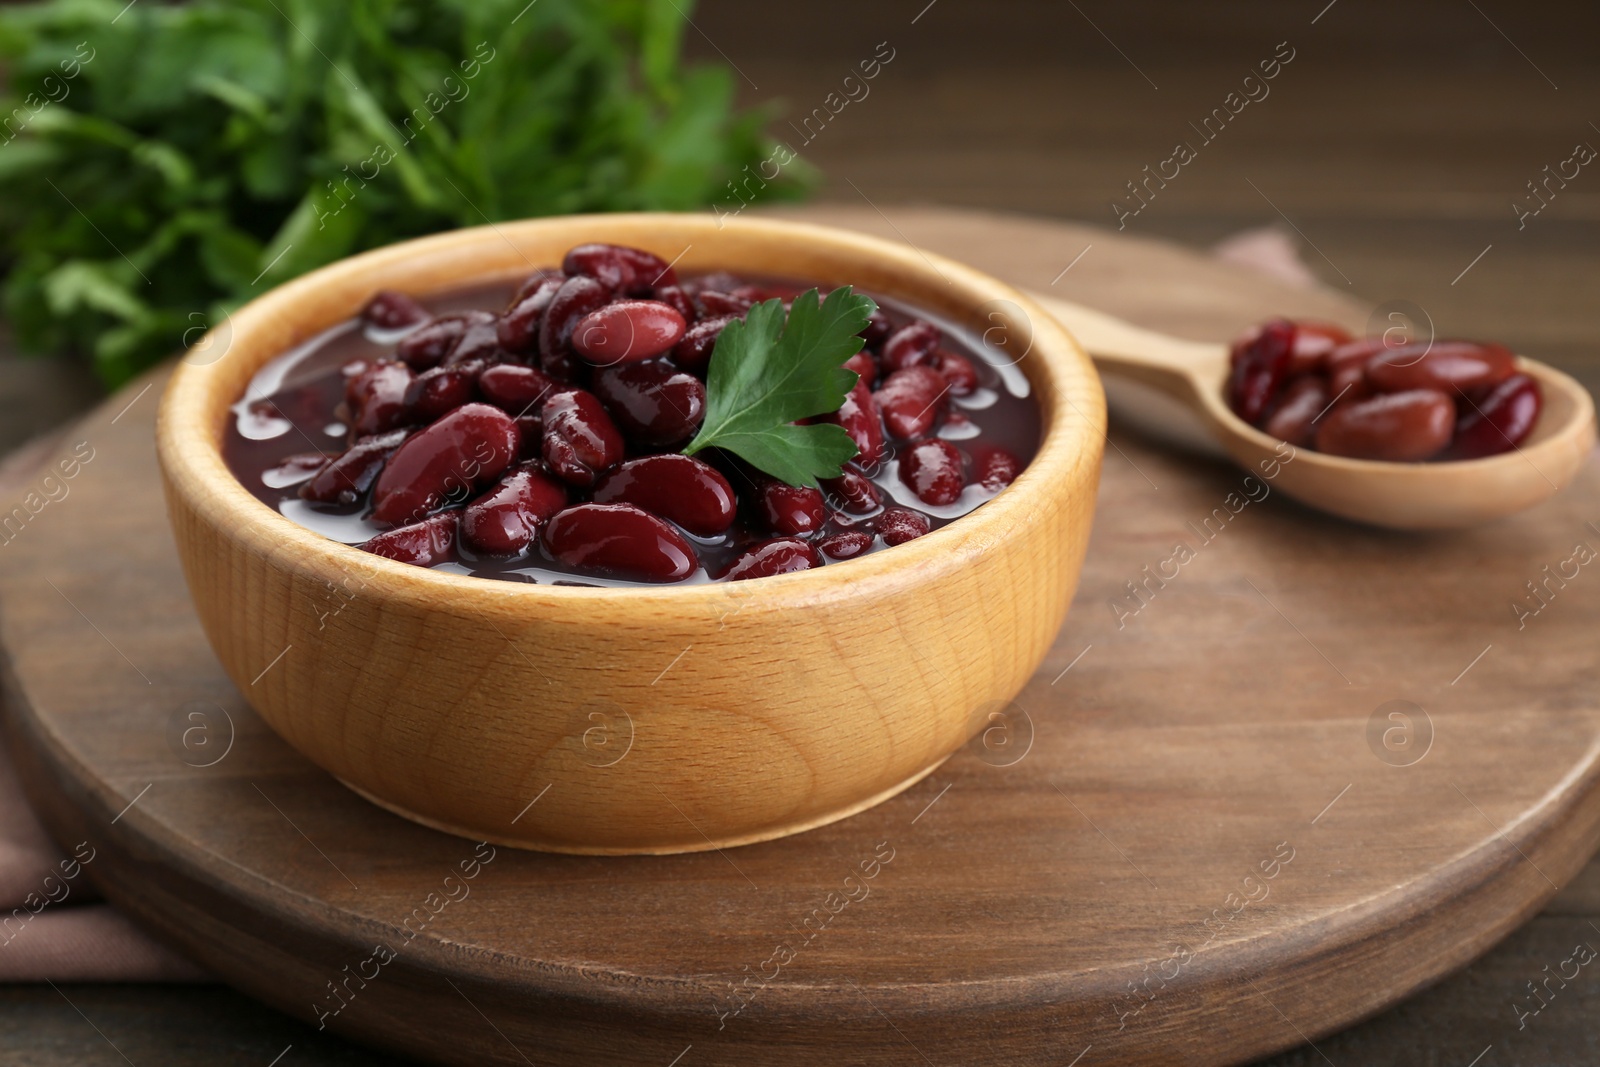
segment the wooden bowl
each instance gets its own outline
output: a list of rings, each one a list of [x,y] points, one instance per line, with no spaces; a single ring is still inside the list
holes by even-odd
[[[806,224],[666,213],[552,218],[466,230],[391,246],[325,267],[254,300],[181,361],[162,402],[156,434],[170,517],[191,594],[213,650],[250,703],[286,741],[358,792],[402,816],[462,836],[540,850],[604,854],[693,852],[780,837],[839,819],[886,799],[930,773],[1019,691],[1046,653],[1071,601],[1089,535],[1105,431],[1104,397],[1091,364],[1072,339],[1026,296],[963,265],[902,245]],[[557,587],[468,578],[391,562],[311,533],[256,500],[224,466],[219,447],[231,406],[263,363],[355,314],[375,289],[392,288],[421,296],[528,275],[586,240],[646,247],[691,273],[716,269],[854,284],[1007,340],[1043,409],[1040,451],[1011,487],[969,515],[914,542],[817,570],[743,582],[636,588]]]

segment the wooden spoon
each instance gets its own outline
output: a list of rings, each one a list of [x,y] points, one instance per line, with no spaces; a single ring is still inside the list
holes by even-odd
[[[1340,516],[1376,525],[1405,529],[1459,528],[1491,521],[1537,504],[1569,484],[1596,443],[1595,408],[1587,390],[1571,377],[1539,361],[1518,357],[1518,369],[1538,379],[1544,394],[1543,411],[1530,437],[1516,450],[1475,460],[1420,463],[1398,463],[1352,459],[1289,446],[1240,420],[1222,399],[1229,364],[1227,345],[1183,340],[1140,328],[1089,308],[1033,292],[1033,296],[1080,342],[1102,372],[1135,380],[1179,401],[1199,417],[1215,440],[1236,462],[1303,503]]]

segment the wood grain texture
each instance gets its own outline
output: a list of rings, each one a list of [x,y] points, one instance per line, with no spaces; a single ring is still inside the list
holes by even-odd
[[[546,219],[459,231],[380,250],[306,275],[237,311],[224,338],[210,339],[179,363],[158,414],[158,454],[184,574],[212,648],[249,703],[293,746],[352,787],[395,811],[468,837],[555,851],[612,854],[696,851],[765,840],[839,819],[906,789],[959,747],[1035,672],[1067,609],[1087,542],[1104,438],[1104,401],[1089,362],[1066,334],[1023,294],[956,263],[926,258],[899,244],[797,223],[649,214]],[[587,240],[648,248],[688,273],[718,270],[853,283],[976,329],[1027,331],[1016,366],[1029,377],[1045,431],[1036,456],[1011,487],[968,517],[907,544],[842,565],[760,581],[607,588],[488,582],[383,560],[304,529],[261,504],[224,467],[221,432],[246,383],[267,360],[351,317],[381,288],[425,295],[531,274]]]
[[[384,815],[309,766],[251,714],[203,645],[157,505],[146,407],[110,424],[111,403],[82,427],[97,457],[11,544],[0,590],[11,743],[58,833],[102,847],[92,871],[110,897],[246,991],[309,1021],[339,1005],[325,983],[351,981],[331,1028],[440,1061],[666,1064],[692,1044],[688,1063],[966,1063],[1229,1063],[1320,1036],[1418,989],[1485,950],[1571,876],[1595,845],[1596,670],[1590,648],[1600,597],[1586,567],[1520,629],[1509,604],[1592,533],[1597,472],[1533,512],[1475,532],[1417,537],[1329,521],[1274,494],[1218,523],[1240,471],[1159,453],[1127,437],[1109,451],[1094,538],[1068,626],[1012,713],[1033,740],[1014,764],[1023,729],[973,745],[909,792],[854,818],[783,841],[700,855],[606,859],[499,853],[464,884],[473,846]],[[1215,282],[1208,315],[1245,320],[1269,311],[1360,320],[1359,310],[1320,293],[1290,292],[1190,256],[1110,245],[1095,286],[1121,294],[1105,306],[1143,322],[1127,279],[1157,277],[1163,259],[1196,292]],[[897,220],[917,243],[980,261],[1010,237],[993,218]],[[1413,766],[1369,740],[1374,711],[1396,698],[1423,708],[1433,743]],[[205,703],[231,715],[233,747],[214,765],[171,733]],[[1195,551],[1176,576],[1110,608],[1182,541]],[[351,979],[381,942],[396,954],[365,987]],[[1173,330],[1203,337],[1228,326],[1200,321]],[[427,924],[407,939],[405,920],[421,908]]]
[[[1343,0],[1320,18],[1327,0],[1306,10],[1253,0],[1220,8],[1162,0],[1065,4],[1034,0],[995,0],[981,5],[935,4],[884,5],[821,0],[779,34],[761,9],[735,0],[705,0],[685,45],[708,60],[737,62],[742,96],[799,123],[882,40],[898,50],[863,102],[853,102],[810,141],[780,122],[775,129],[822,172],[824,197],[894,216],[908,204],[933,204],[1079,220],[1116,229],[1110,204],[1170,155],[1177,139],[1199,141],[1191,128],[1284,39],[1299,51],[1260,106],[1253,104],[1123,231],[1202,247],[1251,227],[1274,225],[1300,245],[1306,265],[1330,286],[1378,303],[1403,298],[1425,309],[1444,336],[1492,337],[1573,374],[1600,392],[1600,317],[1591,314],[1595,248],[1600,247],[1600,183],[1575,182],[1524,228],[1511,206],[1543,168],[1565,158],[1575,141],[1589,140],[1600,71],[1582,50],[1600,19],[1595,6],[1563,0],[1520,11],[1431,0],[1401,9],[1371,0]],[[1032,285],[1045,286],[1094,236],[1087,236]],[[1415,62],[1421,40],[1433,62]]]

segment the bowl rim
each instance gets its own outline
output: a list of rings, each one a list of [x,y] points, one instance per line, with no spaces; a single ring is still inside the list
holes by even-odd
[[[528,606],[623,603],[670,609],[716,606],[761,595],[798,606],[887,591],[914,579],[919,583],[967,565],[998,539],[1036,520],[1038,498],[1093,489],[1077,469],[1091,461],[1097,474],[1106,433],[1105,398],[1092,362],[1070,334],[1026,293],[957,261],[901,243],[833,227],[763,217],[722,219],[696,213],[656,212],[552,216],[455,230],[400,242],[336,261],[274,288],[231,313],[223,355],[203,362],[180,358],[163,395],[157,417],[157,452],[168,494],[182,494],[184,503],[257,553],[271,557],[293,552],[295,569],[338,579],[359,570],[367,576],[361,596],[382,592],[386,597],[445,604],[470,599],[479,607],[519,616]],[[875,262],[876,268],[906,279],[906,289],[943,287],[971,311],[1002,300],[1018,308],[1026,320],[1032,344],[1017,363],[1041,409],[1040,449],[1010,486],[966,515],[909,542],[838,564],[739,582],[720,581],[622,586],[568,586],[487,579],[406,564],[368,553],[305,528],[256,498],[225,464],[220,450],[226,415],[237,397],[216,398],[209,369],[238,350],[240,337],[295,317],[312,295],[334,284],[346,286],[418,256],[456,254],[480,244],[551,233],[588,232],[587,240],[628,241],[614,231],[655,229],[704,234],[734,231],[740,237],[811,247]],[[425,297],[520,274],[490,270],[414,294]],[[275,348],[251,360],[245,380],[286,349]],[[917,306],[926,302],[874,282],[872,290]],[[356,315],[360,305],[306,333],[307,338]],[[215,327],[187,351],[204,351],[221,336]]]

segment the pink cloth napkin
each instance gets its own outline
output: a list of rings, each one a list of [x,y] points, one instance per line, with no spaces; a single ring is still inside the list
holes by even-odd
[[[1222,261],[1254,269],[1300,287],[1308,288],[1317,284],[1317,278],[1301,259],[1298,245],[1286,232],[1273,225],[1244,231],[1231,236],[1214,245],[1211,250],[1214,257]]]
[[[212,980],[203,970],[145,935],[95,894],[80,857],[93,863],[92,851],[85,849],[76,858],[57,847],[36,820],[19,787],[8,758],[0,761],[0,924],[0,982],[188,982]]]
[[[7,754],[0,762],[0,982],[204,982],[213,980],[206,972],[145,934],[96,895],[82,861],[89,853],[74,857],[53,843],[27,805]],[[1214,246],[1213,253],[1218,259],[1259,270],[1295,284],[1314,285],[1316,280],[1300,260],[1296,243],[1280,229],[1264,228],[1237,234]],[[0,499],[25,482],[54,444],[53,435],[27,444],[0,463]]]

